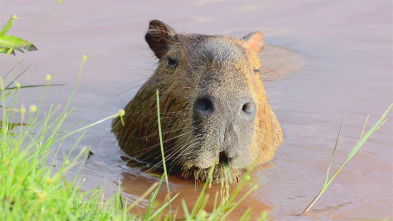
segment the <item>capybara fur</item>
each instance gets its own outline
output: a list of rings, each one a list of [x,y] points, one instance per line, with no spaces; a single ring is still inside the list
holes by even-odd
[[[251,167],[264,163],[272,159],[283,138],[283,133],[276,117],[268,103],[260,73],[262,69],[258,56],[264,49],[263,32],[253,32],[240,39],[226,36],[176,33],[174,29],[161,21],[153,20],[149,25],[145,38],[151,49],[159,60],[157,69],[147,82],[141,87],[135,96],[125,107],[124,126],[119,118],[113,119],[112,130],[118,140],[119,146],[129,155],[140,162],[146,162],[157,168],[162,166],[158,126],[156,89],[158,89],[160,106],[163,144],[167,167],[174,171],[181,171],[184,177],[193,176],[196,180],[205,181],[207,177],[209,169],[216,164],[213,176],[214,180],[219,181],[225,169],[230,169],[231,178],[235,181]]]

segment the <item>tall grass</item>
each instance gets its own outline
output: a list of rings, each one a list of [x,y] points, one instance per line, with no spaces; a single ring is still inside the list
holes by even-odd
[[[163,175],[165,179],[166,183],[168,197],[169,201],[169,206],[168,204],[169,209],[169,213],[172,213],[171,206],[171,200],[169,183],[167,170],[166,167],[166,163],[164,151],[162,133],[161,126],[160,111],[159,92],[158,88],[156,91],[157,103],[157,109],[158,127],[160,144],[160,148],[162,157],[163,166],[164,170],[164,174]],[[171,217],[172,216],[169,216],[170,220],[172,220]]]
[[[120,205],[118,197],[106,202],[102,201],[101,189],[81,192],[81,184],[76,184],[76,180],[66,180],[65,175],[71,168],[86,160],[87,154],[86,147],[75,158],[71,159],[71,150],[61,162],[57,161],[57,156],[62,145],[67,137],[78,132],[82,133],[72,149],[76,147],[86,131],[87,127],[61,135],[62,126],[72,111],[64,108],[62,113],[52,104],[45,112],[46,117],[42,121],[38,121],[41,110],[42,99],[39,106],[32,106],[28,109],[23,106],[19,107],[2,108],[1,140],[0,153],[0,220],[69,220],[82,219],[86,220],[109,219],[125,219],[128,213],[122,213],[123,209],[114,205]],[[7,92],[15,95],[9,103],[15,103],[20,86]],[[7,107],[6,97],[2,96],[2,107]],[[1,94],[5,95],[5,86],[1,80]],[[54,155],[53,161],[49,160],[49,155]],[[16,123],[12,122],[15,118],[20,121]],[[47,86],[51,78],[47,77]],[[115,114],[107,119],[119,116]]]

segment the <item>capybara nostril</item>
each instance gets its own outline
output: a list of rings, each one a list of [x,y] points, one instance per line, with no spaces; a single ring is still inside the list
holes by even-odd
[[[212,100],[207,97],[201,97],[203,98],[198,98],[194,103],[194,111],[205,116],[208,116],[212,114],[214,110],[214,108]]]
[[[243,104],[242,109],[243,112],[248,115],[254,115],[256,111],[256,108],[254,102],[250,101],[252,102],[245,102],[247,103]]]

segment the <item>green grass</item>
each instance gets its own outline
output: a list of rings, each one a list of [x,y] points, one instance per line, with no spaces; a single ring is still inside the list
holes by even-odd
[[[81,184],[77,184],[78,179],[66,180],[65,175],[70,169],[86,159],[88,152],[84,148],[76,158],[71,159],[71,152],[67,153],[62,162],[57,161],[57,156],[64,141],[72,134],[80,132],[81,136],[74,148],[83,136],[87,127],[74,131],[69,132],[65,135],[61,134],[63,124],[67,119],[72,111],[65,108],[61,112],[52,105],[46,112],[44,120],[38,121],[41,110],[42,99],[38,106],[31,106],[28,111],[25,107],[2,108],[1,140],[0,153],[0,220],[88,220],[125,219],[127,215],[119,205],[121,205],[119,197],[115,197],[107,202],[103,202],[100,188],[82,193]],[[14,105],[20,86],[6,90],[2,83],[1,92],[2,107],[7,107],[6,97],[14,95],[10,102]],[[54,161],[49,161],[50,154],[55,156]],[[106,119],[111,119],[119,114],[116,114]],[[47,86],[51,77],[47,77]],[[16,118],[19,123],[12,123]]]

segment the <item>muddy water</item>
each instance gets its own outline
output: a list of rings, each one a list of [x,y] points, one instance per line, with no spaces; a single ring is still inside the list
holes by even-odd
[[[369,123],[374,123],[392,101],[392,2],[387,1],[283,1],[247,2],[199,1],[191,2],[135,1],[65,1],[55,9],[34,41],[40,51],[27,54],[19,70],[30,67],[24,77],[25,84],[42,83],[46,74],[58,73],[53,79],[53,83],[65,83],[65,86],[49,89],[45,106],[54,101],[58,104],[65,104],[77,76],[83,53],[90,56],[72,104],[76,108],[65,128],[77,128],[115,113],[125,105],[154,70],[155,60],[143,38],[149,19],[160,18],[180,31],[191,32],[228,34],[239,37],[255,30],[264,30],[267,44],[279,46],[298,52],[305,59],[305,65],[300,71],[284,79],[266,85],[272,105],[283,127],[286,139],[272,162],[252,174],[252,183],[259,183],[259,188],[234,214],[234,220],[248,207],[253,207],[254,214],[266,210],[277,220],[305,220],[314,218],[333,219],[363,218],[378,219],[392,217],[393,203],[393,140],[391,119],[378,131],[351,161],[312,210],[310,216],[299,215],[318,192],[322,185],[341,120],[347,109],[348,113],[334,167],[337,167],[357,141],[366,118],[370,113]],[[105,194],[109,196],[117,189],[120,180],[123,197],[131,201],[137,199],[157,178],[146,175],[141,170],[128,167],[121,157],[126,155],[120,151],[110,130],[110,122],[106,122],[88,131],[78,149],[88,145],[95,153],[84,167],[85,190],[104,185]],[[1,0],[0,5],[1,25],[13,13],[20,17],[10,33],[31,40],[54,6],[56,1],[11,1]],[[173,176],[170,183],[173,193],[177,193],[191,206],[200,189],[193,184]],[[26,105],[38,103],[42,93],[41,89],[30,89],[21,93],[19,102]],[[21,56],[7,59],[1,66],[2,77]],[[70,149],[78,138],[74,137],[64,145],[64,150]],[[142,209],[148,203],[144,200],[138,209]],[[161,191],[161,199],[165,197],[165,190]],[[217,187],[210,190],[212,196]]]

